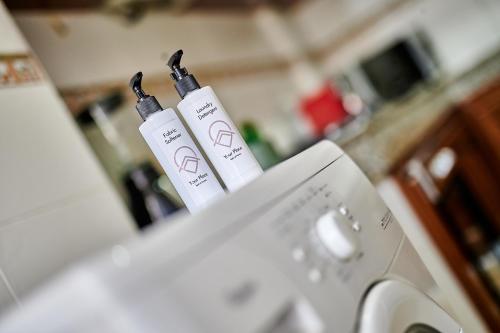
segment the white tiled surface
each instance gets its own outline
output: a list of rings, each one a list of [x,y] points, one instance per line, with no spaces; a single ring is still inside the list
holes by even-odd
[[[89,147],[47,76],[40,83],[0,88],[0,179],[0,314],[17,297],[22,301],[31,290],[79,259],[131,236],[136,232],[133,223],[124,206],[114,192]],[[0,0],[0,53],[18,53],[31,52],[12,19]]]
[[[45,212],[22,221],[10,224],[0,228],[0,265],[16,294],[21,300],[31,290],[67,265],[76,262],[78,259],[130,237],[133,233],[133,228],[125,212],[115,194],[107,188],[99,192]]]
[[[75,127],[63,103],[49,84],[0,89],[0,101],[8,104],[8,108],[3,108],[0,114],[0,163],[1,167],[0,178],[0,226],[10,223],[12,219],[23,219],[18,215],[42,210],[64,198],[72,197],[106,183],[104,176],[83,138]]]
[[[30,49],[29,48],[14,23],[13,19],[8,13],[2,1],[0,0],[0,37],[1,35],[0,44],[0,53],[22,53]]]
[[[0,313],[1,313],[7,309],[7,308],[13,304],[14,304],[14,300],[10,293],[9,294],[8,288],[5,282],[0,275]],[[2,272],[0,272],[1,276]]]

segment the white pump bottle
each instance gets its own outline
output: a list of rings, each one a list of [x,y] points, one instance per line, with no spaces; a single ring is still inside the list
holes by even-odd
[[[230,192],[235,191],[256,178],[262,174],[263,170],[242,137],[237,128],[228,115],[212,88],[208,86],[200,87],[194,76],[188,72],[185,68],[181,68],[180,63],[183,53],[180,49],[168,60],[168,66],[172,69],[171,77],[175,82],[175,87],[182,99],[178,104],[178,109],[223,181]]]
[[[198,211],[225,195],[224,191],[212,171],[174,110],[170,108],[163,109],[154,96],[150,96],[144,93],[141,86],[142,73],[138,72],[130,81],[130,86],[138,97],[136,108],[144,121],[139,128],[140,132],[158,160],[186,206],[191,213]]]

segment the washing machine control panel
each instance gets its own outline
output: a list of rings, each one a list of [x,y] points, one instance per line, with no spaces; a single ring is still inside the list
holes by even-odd
[[[333,284],[338,287],[342,286],[361,291],[369,281],[383,273],[387,268],[396,252],[403,235],[402,231],[390,212],[367,179],[350,159],[344,157],[323,170],[287,196],[264,218],[266,229],[271,225],[277,247],[281,249],[308,283],[315,285]],[[271,216],[273,221],[269,223]]]

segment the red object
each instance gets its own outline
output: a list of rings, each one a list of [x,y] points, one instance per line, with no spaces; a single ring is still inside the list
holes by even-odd
[[[340,124],[348,115],[343,106],[341,94],[330,84],[327,84],[314,95],[304,98],[301,103],[301,110],[303,115],[308,119],[309,119],[314,128],[316,135],[323,136],[326,128],[332,124]]]

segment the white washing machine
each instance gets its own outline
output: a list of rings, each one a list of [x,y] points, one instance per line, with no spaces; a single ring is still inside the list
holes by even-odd
[[[276,333],[324,333],[328,332],[391,333],[460,333],[460,327],[447,313],[423,292],[434,286],[430,276],[404,235],[399,225],[367,179],[349,157],[332,143],[322,142],[272,169],[251,184],[197,215],[181,217],[174,222],[152,229],[147,235],[126,244],[116,245],[109,251],[70,270],[36,293],[21,309],[13,311],[0,322],[0,332],[75,332]]]

